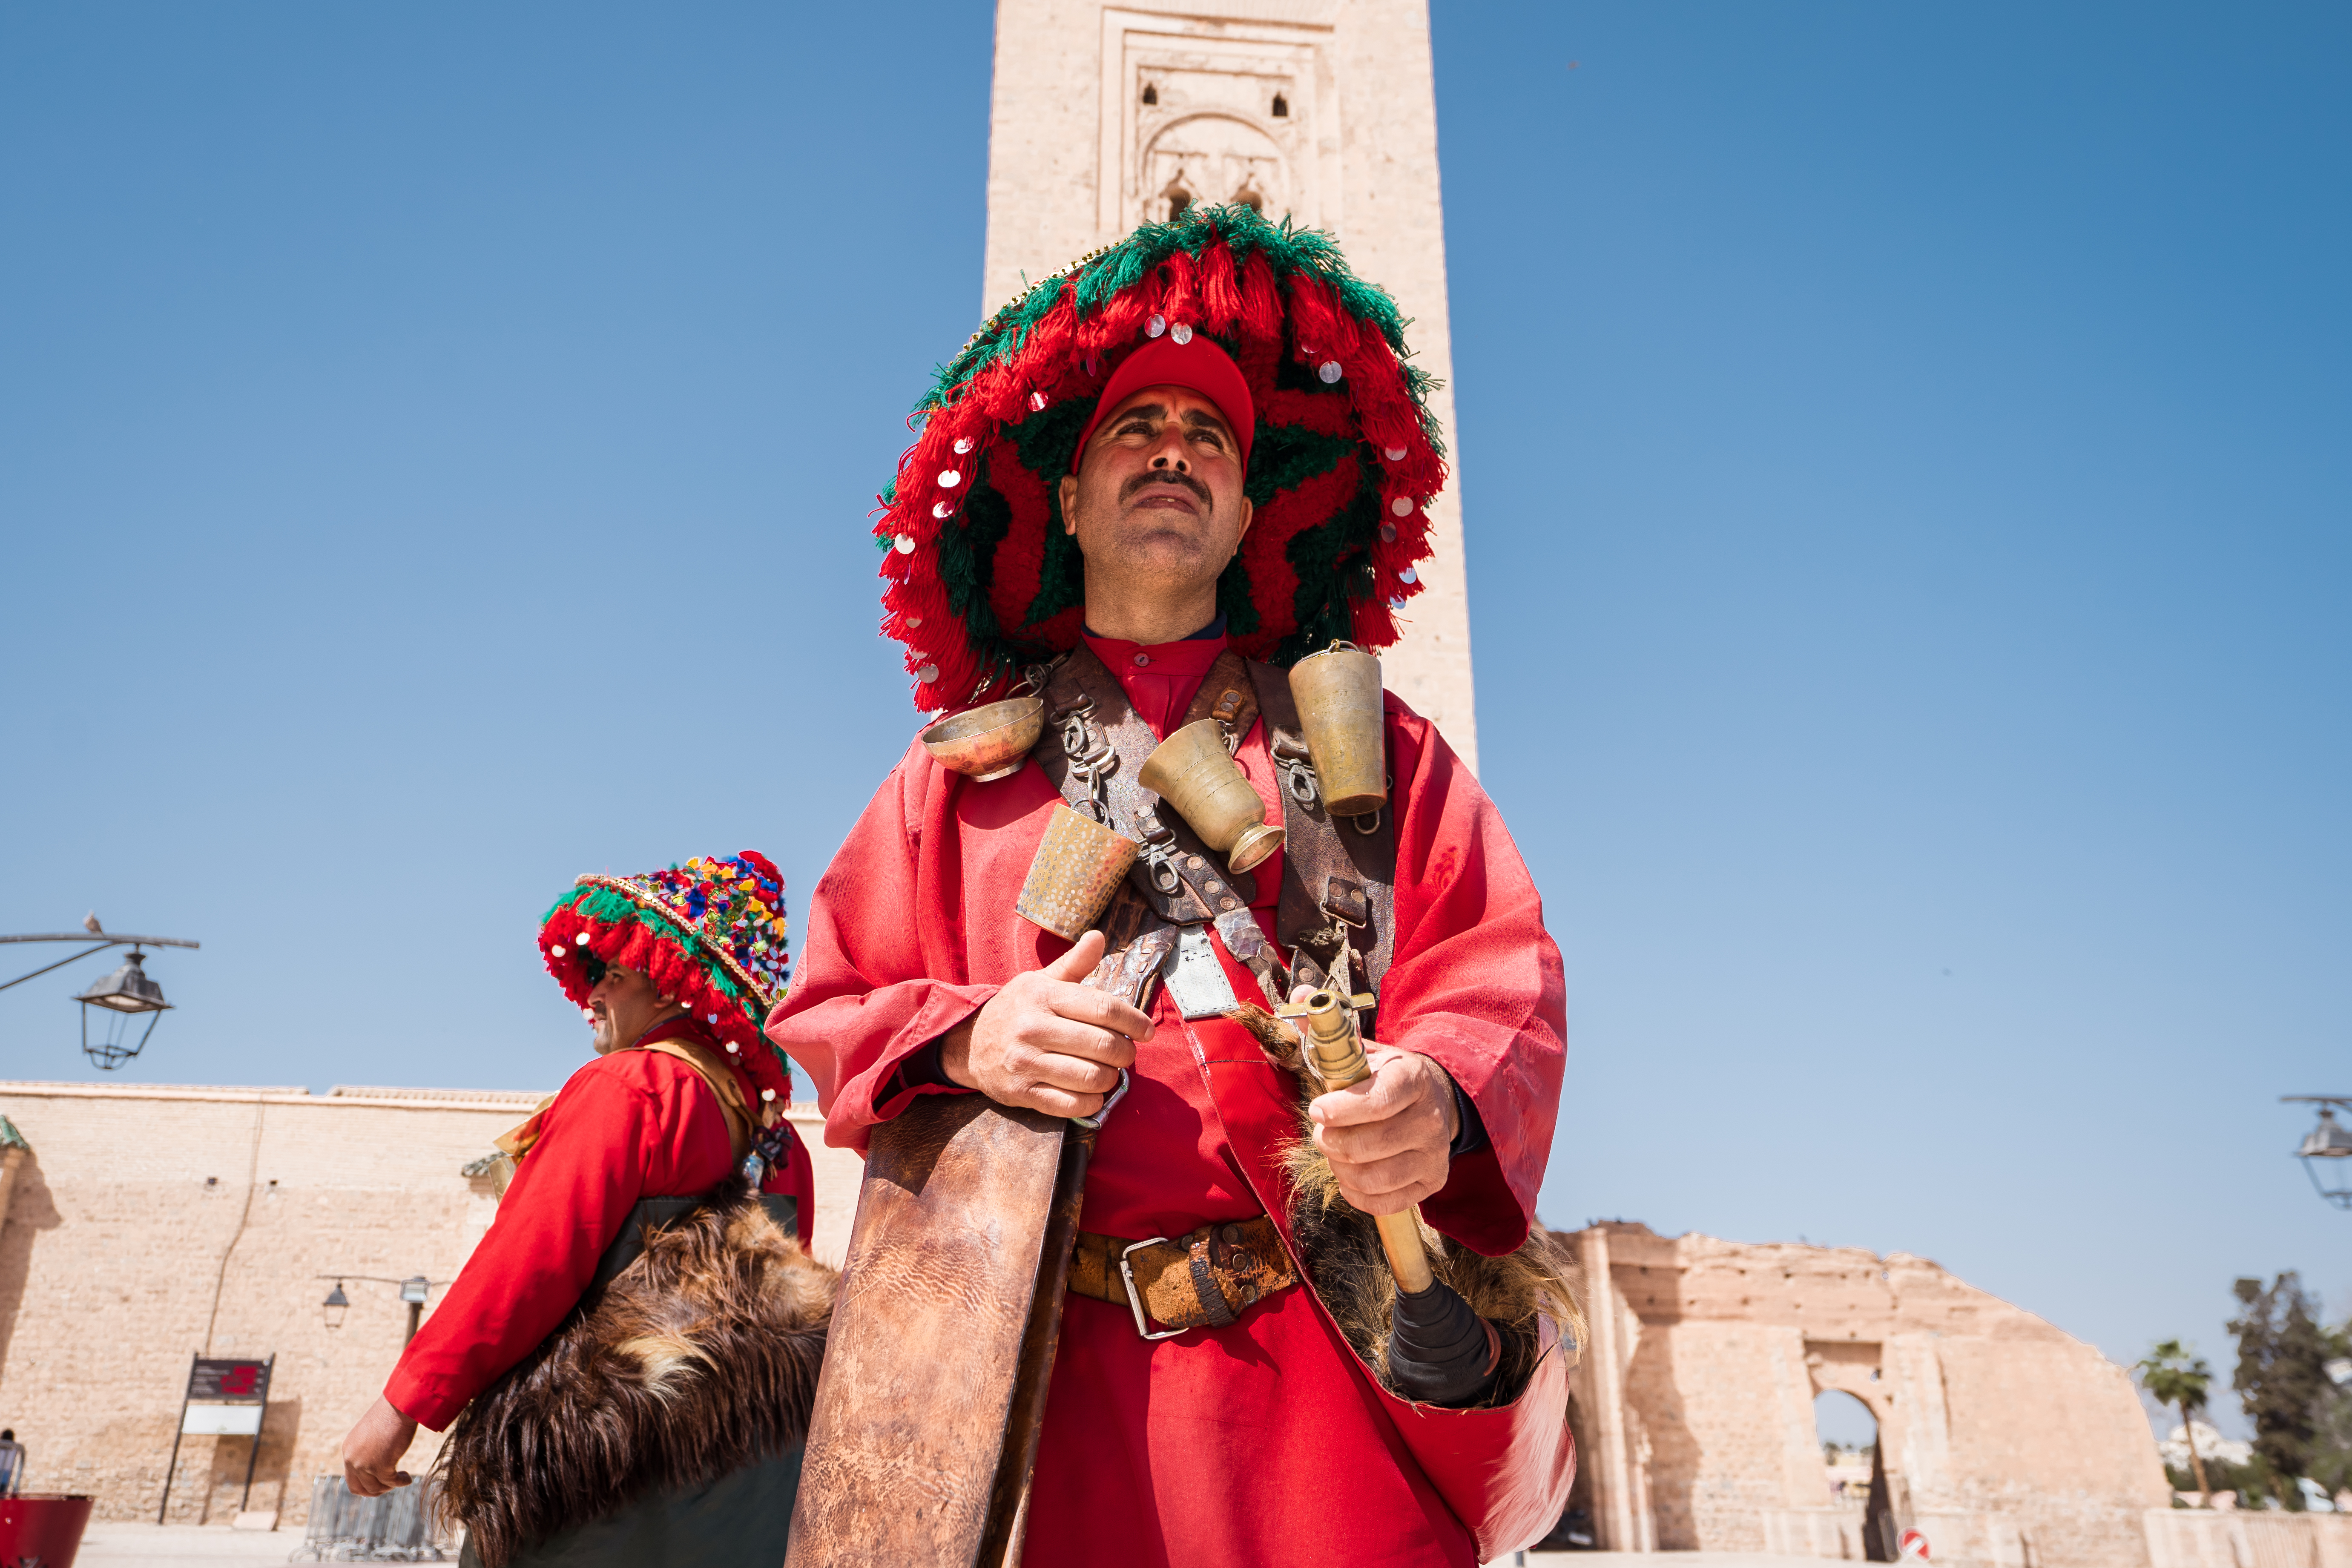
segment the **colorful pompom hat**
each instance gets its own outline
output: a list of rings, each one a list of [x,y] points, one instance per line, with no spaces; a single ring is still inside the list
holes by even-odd
[[[767,857],[749,850],[730,858],[698,858],[663,870],[625,878],[586,874],[544,916],[539,942],[546,965],[571,1001],[583,1007],[608,965],[643,971],[664,996],[675,997],[709,1027],[758,1089],[773,1091],[775,1105],[790,1102],[790,1070],[761,1032],[767,1015],[786,991],[788,964],[782,879]]]
[[[997,313],[946,367],[915,412],[920,432],[882,500],[874,537],[884,552],[884,633],[903,643],[919,710],[957,709],[1003,692],[1021,667],[1076,647],[1083,620],[1082,557],[1061,524],[1058,488],[1105,387],[1125,355],[1166,333],[1180,344],[1201,333],[1219,344],[1239,367],[1255,404],[1256,426],[1244,481],[1255,521],[1217,588],[1232,644],[1246,656],[1286,666],[1341,638],[1375,650],[1397,640],[1393,612],[1422,590],[1416,565],[1431,554],[1425,510],[1446,479],[1442,438],[1425,405],[1432,380],[1409,363],[1399,310],[1386,293],[1353,277],[1331,237],[1236,206],[1192,207],[1168,224],[1152,225],[1045,279]]]

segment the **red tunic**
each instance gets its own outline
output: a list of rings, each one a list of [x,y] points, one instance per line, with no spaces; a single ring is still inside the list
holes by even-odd
[[[497,1215],[437,1309],[423,1322],[383,1391],[392,1406],[427,1427],[441,1431],[476,1394],[532,1351],[562,1320],[583,1294],[601,1258],[641,1197],[701,1194],[726,1179],[735,1162],[725,1116],[709,1085],[683,1060],[661,1053],[630,1048],[601,1057],[580,1068],[541,1115],[539,1139],[519,1163]],[[807,1152],[795,1145],[792,1169],[770,1177],[766,1191],[797,1194],[800,1238],[807,1244],[814,1215]],[[685,1019],[648,1031],[647,1041],[682,1034],[719,1047]]]
[[[1145,1342],[1127,1309],[1071,1298],[1049,1392],[1023,1562],[1034,1568],[1100,1561],[1107,1541],[1140,1563],[1475,1563],[1473,1541],[1398,1429],[1398,1403],[1376,1388],[1311,1294],[1294,1289],[1271,1297],[1230,1325]],[[863,1150],[869,1128],[904,1107],[905,1091],[874,1103],[903,1060],[965,1019],[1007,980],[1066,951],[1067,943],[1011,913],[1056,795],[1036,766],[986,786],[945,773],[916,744],[885,783],[819,884],[795,988],[771,1020],[770,1034],[816,1083],[830,1144]],[[1431,725],[1389,697],[1388,725],[1398,849],[1395,957],[1381,988],[1382,1041],[1434,1058],[1476,1104],[1490,1138],[1422,1208],[1432,1226],[1491,1256],[1524,1241],[1548,1155],[1560,1083],[1563,996],[1559,963],[1532,884],[1493,806]],[[1234,1024],[1181,1020],[1163,993],[1155,1003],[1156,1037],[1139,1047],[1131,1092],[1106,1121],[1089,1168],[1081,1227],[1130,1238],[1181,1235],[1207,1223],[1281,1212],[1276,1151],[1291,1131],[1297,1088]],[[1161,735],[1181,717],[1223,639],[1151,647],[1088,639]],[[1279,822],[1275,774],[1261,724],[1247,735],[1236,759]],[[1255,875],[1256,913],[1271,935],[1280,870],[1273,862]],[[1255,980],[1226,955],[1237,994],[1255,995]],[[1333,1508],[1329,1477],[1347,1475],[1348,1506]]]

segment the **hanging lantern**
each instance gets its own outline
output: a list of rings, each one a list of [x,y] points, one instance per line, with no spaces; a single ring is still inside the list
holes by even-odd
[[[338,1279],[322,1304],[326,1328],[331,1331],[341,1327],[351,1305],[342,1280]]]
[[[108,932],[93,910],[84,921],[81,932],[0,934],[0,944],[68,942],[86,944],[83,950],[0,983],[2,992],[108,949],[130,947],[127,962],[74,998],[81,1004],[83,1051],[97,1067],[110,1070],[142,1051],[162,1012],[172,1009],[160,985],[143,972],[144,946],[197,949],[201,943],[187,939]],[[96,1040],[92,1038],[91,1008],[104,1009]],[[133,1034],[134,1020],[143,1014],[147,1022]]]
[[[2304,1138],[2295,1152],[2318,1194],[2339,1209],[2352,1209],[2352,1131],[2336,1121],[2332,1103],[2323,1103],[2317,1125]]]
[[[142,1050],[163,1012],[171,1009],[160,985],[143,972],[143,954],[134,947],[121,966],[74,998],[82,1005],[82,1048],[92,1062],[103,1069],[113,1070]],[[91,1008],[104,1009],[101,1041],[91,1040]],[[144,1014],[147,1021],[134,1043],[128,1043],[135,1019]]]

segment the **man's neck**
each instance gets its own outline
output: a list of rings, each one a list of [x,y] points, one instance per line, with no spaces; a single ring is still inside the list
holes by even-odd
[[[1098,637],[1150,646],[1184,639],[1216,618],[1217,612],[1214,581],[1190,592],[1171,595],[1160,592],[1123,595],[1107,585],[1097,584],[1089,575],[1085,616],[1087,629]]]
[[[666,1024],[689,1016],[682,1005],[674,1005],[664,1008],[648,1021],[631,1032],[622,1021],[616,1019],[612,1044],[595,1047],[599,1056],[633,1048],[641,1043],[646,1037]]]

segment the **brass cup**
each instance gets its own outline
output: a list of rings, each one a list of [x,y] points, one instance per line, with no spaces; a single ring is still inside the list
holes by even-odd
[[[1161,743],[1139,770],[1137,780],[1169,804],[1211,847],[1226,855],[1234,874],[1246,873],[1283,845],[1285,829],[1265,823],[1264,803],[1226,750],[1222,727],[1212,718],[1183,726]]]
[[[1379,659],[1360,649],[1332,648],[1300,660],[1289,671],[1290,686],[1327,811],[1336,816],[1357,816],[1381,809],[1387,802],[1383,700]]]
[[[938,721],[920,732],[924,745],[942,766],[983,783],[1015,773],[1042,734],[1044,700],[1033,694],[993,702]]]
[[[1059,803],[1055,805],[1014,908],[1018,915],[1074,942],[1098,919],[1139,854],[1137,843]]]

